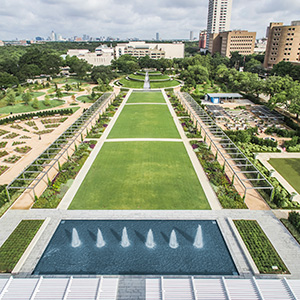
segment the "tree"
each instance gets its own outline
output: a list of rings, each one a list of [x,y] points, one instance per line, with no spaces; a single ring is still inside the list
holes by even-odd
[[[28,92],[24,92],[22,95],[22,100],[23,100],[25,105],[29,105],[29,103],[32,99],[31,93],[27,91]]]
[[[51,102],[50,104],[50,96],[48,95],[46,95],[44,101],[44,105],[46,106],[50,106]]]
[[[102,82],[107,84],[115,78],[116,78],[117,75],[113,72],[110,66],[94,66],[91,73],[91,78],[94,83],[97,83],[99,78],[103,81]]]
[[[229,65],[230,67],[234,67],[235,69],[239,69],[239,67],[241,67],[243,65],[244,61],[244,56],[243,56],[236,51],[235,52],[231,52],[231,55]]]
[[[70,91],[72,89],[70,85],[68,83],[66,84],[65,85],[65,89],[66,91]]]
[[[70,72],[72,73],[76,73],[79,78],[82,78],[86,76],[87,72],[91,70],[91,65],[89,64],[84,60],[80,59],[75,56],[69,57],[71,56],[67,56],[65,61],[66,65],[70,67]]]
[[[18,84],[19,81],[17,77],[5,72],[0,72],[0,89],[2,89],[6,88],[11,87]]]
[[[6,99],[7,105],[11,105],[9,106],[15,105],[16,97],[15,99],[15,94],[13,90],[9,90],[6,96]]]
[[[126,54],[121,56],[117,59],[116,60],[112,60],[112,67],[121,71],[128,74],[136,71],[140,69],[139,65],[136,58],[130,55]]]
[[[62,98],[63,96],[63,95],[60,89],[57,89],[55,95],[58,99]]]
[[[39,102],[37,98],[34,98],[32,105],[33,108],[35,109],[39,109]]]

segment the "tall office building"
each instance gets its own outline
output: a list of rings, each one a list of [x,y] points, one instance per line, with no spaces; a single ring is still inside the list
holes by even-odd
[[[270,23],[268,30],[268,38],[265,56],[264,63],[264,68],[272,68],[276,64],[282,61],[290,62],[296,64],[300,64],[300,21],[294,21],[289,25],[284,25],[280,22],[274,22]]]
[[[190,39],[192,42],[193,39],[193,35],[194,37],[193,32],[194,31],[190,31]]]
[[[215,33],[219,33],[225,31],[229,31],[230,26],[231,16],[232,0],[209,0],[208,12],[207,29],[207,47],[209,44],[209,35]]]
[[[156,36],[156,40],[159,41],[159,33],[157,31]]]

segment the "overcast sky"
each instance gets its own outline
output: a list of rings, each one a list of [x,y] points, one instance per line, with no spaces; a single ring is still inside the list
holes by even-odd
[[[48,37],[53,30],[64,37],[79,36],[87,34],[93,37],[106,36],[118,37],[122,39],[130,37],[137,37],[141,39],[150,39],[155,38],[155,33],[159,32],[161,39],[189,39],[189,32],[193,31],[196,37],[200,29],[206,29],[208,0],[75,0],[0,0],[0,40],[19,39],[31,39],[37,36]],[[256,31],[258,38],[265,36],[266,28],[271,21],[280,21],[287,25],[293,20],[300,20],[300,0],[233,0],[231,22],[231,29],[244,29],[250,31]]]

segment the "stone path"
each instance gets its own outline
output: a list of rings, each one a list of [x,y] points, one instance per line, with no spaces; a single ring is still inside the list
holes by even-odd
[[[300,153],[294,153],[282,152],[280,153],[260,153],[257,155],[257,159],[269,170],[275,170],[273,174],[272,173],[272,177],[275,177],[290,194],[294,192],[294,193],[298,194],[293,198],[293,201],[298,201],[296,202],[300,203],[300,196],[297,191],[293,188],[285,178],[277,171],[274,168],[268,161],[272,158],[299,158],[300,160]]]

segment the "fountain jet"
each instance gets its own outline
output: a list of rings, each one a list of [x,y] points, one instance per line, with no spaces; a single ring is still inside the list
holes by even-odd
[[[78,233],[76,229],[77,228],[73,228],[72,233],[72,237],[71,246],[74,248],[79,247],[81,245],[81,241],[80,241]]]
[[[201,225],[198,225],[198,227],[197,231],[193,245],[195,246],[193,247],[199,248],[197,249],[203,248],[203,238]]]
[[[150,80],[149,75],[147,70],[145,77],[144,83],[144,87],[143,88],[147,90],[151,89],[150,88]]]
[[[97,235],[97,240],[96,245],[99,249],[100,248],[104,247],[106,243],[105,242],[103,238],[101,230],[98,228]]]
[[[177,241],[177,239],[176,235],[175,230],[172,230],[170,237],[169,246],[174,249],[176,249],[179,245]]]
[[[147,248],[151,248],[151,249],[155,247],[156,245],[154,241],[153,233],[151,229],[150,228],[147,235],[147,239],[145,244]]]
[[[130,246],[130,242],[128,236],[126,227],[124,227],[122,232],[122,236],[121,245],[123,248],[129,247]]]

